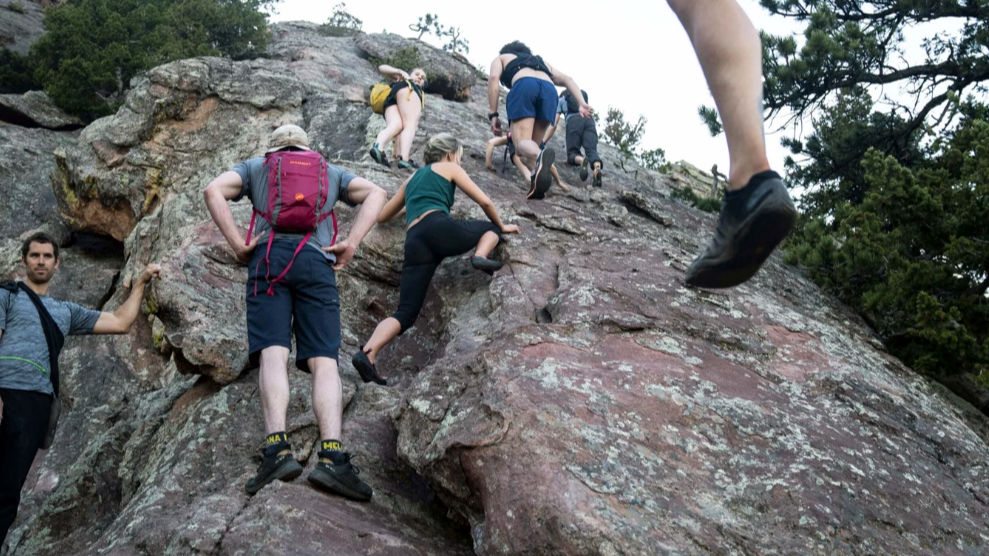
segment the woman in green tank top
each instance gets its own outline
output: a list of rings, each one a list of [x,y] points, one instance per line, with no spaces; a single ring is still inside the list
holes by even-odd
[[[494,204],[470,178],[461,166],[462,146],[452,135],[444,133],[432,137],[426,146],[424,158],[427,165],[419,170],[403,184],[381,212],[377,222],[382,223],[389,221],[405,212],[407,227],[404,262],[401,277],[399,308],[393,315],[378,324],[370,340],[353,356],[352,361],[364,382],[387,383],[377,372],[374,361],[381,349],[414,324],[423,305],[430,281],[436,269],[445,258],[460,255],[474,248],[471,264],[478,269],[492,274],[502,266],[501,262],[491,260],[486,257],[496,247],[504,233],[519,233],[519,227],[502,223]],[[452,219],[449,214],[458,188],[480,206],[491,221]]]

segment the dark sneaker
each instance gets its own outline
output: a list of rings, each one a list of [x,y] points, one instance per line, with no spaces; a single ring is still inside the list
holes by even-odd
[[[363,382],[374,382],[381,385],[387,385],[387,380],[378,375],[375,365],[371,362],[364,350],[362,345],[358,352],[352,356],[352,364],[358,372]]]
[[[377,147],[378,146],[374,146],[370,149],[369,153],[372,159],[373,159],[378,163],[390,168],[390,164],[385,153],[381,152]]]
[[[686,283],[691,286],[710,288],[723,288],[735,286],[744,282],[754,275],[780,242],[785,238],[795,224],[797,212],[779,175],[770,170],[755,175],[745,187],[740,190],[725,195],[714,239],[705,252],[694,261],[686,273]]]
[[[250,478],[245,485],[246,492],[252,495],[256,493],[268,484],[277,479],[283,481],[292,481],[301,475],[303,469],[295,459],[290,447],[284,447],[280,449],[275,449],[271,455],[264,455],[266,451],[262,450],[263,455],[262,462],[255,477]]]
[[[595,187],[602,187],[603,170],[599,168],[594,171],[593,175],[592,184]]]
[[[491,275],[496,271],[503,267],[503,263],[485,258],[486,257],[472,256],[470,260],[472,266],[476,269],[481,270]]]
[[[551,170],[552,166],[555,161],[555,151],[551,148],[547,148],[541,151],[537,159],[536,168],[531,178],[530,189],[527,199],[543,199],[547,190],[551,187],[553,180]]]
[[[417,164],[410,160],[406,161],[406,160],[400,158],[396,166],[400,169],[406,169],[415,170],[419,168]]]
[[[351,464],[351,457],[349,453],[335,452],[336,460],[330,457],[332,453],[325,451],[319,451],[320,459],[308,477],[308,481],[316,487],[322,490],[342,495],[353,500],[364,501],[370,500],[373,494],[373,490],[356,476],[360,473],[359,468]]]
[[[587,180],[588,176],[588,162],[586,157],[580,166],[579,173],[580,180],[583,182]]]

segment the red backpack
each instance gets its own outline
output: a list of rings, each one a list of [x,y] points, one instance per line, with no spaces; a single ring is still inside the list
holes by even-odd
[[[269,256],[272,242],[276,231],[284,232],[305,233],[287,266],[277,278],[269,281],[268,295],[274,295],[273,285],[283,279],[300,251],[304,247],[319,224],[327,218],[332,218],[333,234],[331,245],[335,243],[337,236],[337,221],[331,205],[327,204],[329,193],[328,165],[319,153],[311,151],[277,151],[266,155],[265,164],[268,170],[268,192],[265,213],[254,208],[248,235],[248,245],[252,237],[256,216],[261,215],[271,226],[264,262],[270,267]],[[256,269],[256,277],[259,270],[260,260]],[[255,296],[258,288],[255,282]]]

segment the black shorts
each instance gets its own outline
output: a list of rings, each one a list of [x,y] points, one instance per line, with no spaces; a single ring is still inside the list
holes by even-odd
[[[397,105],[397,94],[401,91],[408,88],[409,84],[404,81],[399,81],[391,85],[391,91],[385,100],[383,106],[385,109],[393,105]],[[422,97],[422,91],[417,85],[413,84],[413,89],[415,93],[419,95],[420,102]],[[404,94],[408,95],[407,90]]]
[[[307,360],[312,357],[327,357],[337,360],[341,341],[340,304],[332,264],[320,251],[309,245],[303,246],[285,277],[274,285],[273,295],[268,295],[268,280],[274,280],[285,268],[298,245],[296,240],[275,240],[271,247],[268,268],[264,260],[268,242],[262,241],[256,249],[250,264],[247,285],[247,320],[250,360],[252,366],[257,366],[261,350],[275,345],[291,349],[291,337],[294,329],[297,349],[296,367],[309,373]]]

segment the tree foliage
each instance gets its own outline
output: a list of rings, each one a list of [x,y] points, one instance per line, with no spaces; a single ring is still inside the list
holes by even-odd
[[[960,373],[978,374],[989,368],[989,236],[989,128],[985,84],[989,78],[989,1],[973,0],[961,3],[949,0],[849,2],[841,0],[761,0],[766,9],[808,23],[802,38],[763,35],[766,107],[769,117],[788,109],[795,118],[813,115],[813,131],[806,137],[783,140],[792,153],[786,162],[789,183],[802,192],[800,224],[787,247],[787,260],[808,267],[815,281],[861,312],[893,353],[916,369],[941,378]],[[928,32],[919,52],[909,50],[905,35]]]
[[[459,26],[445,26],[439,22],[439,15],[427,13],[419,18],[417,22],[409,25],[411,31],[418,33],[417,40],[421,40],[426,34],[431,34],[441,41],[446,41],[440,47],[445,51],[456,54],[465,55],[469,53],[469,40],[463,37]]]
[[[131,79],[142,71],[176,59],[208,55],[221,55],[242,59],[265,52],[268,38],[266,9],[278,0],[185,0],[178,2],[167,0],[77,0],[46,9],[44,22],[46,33],[33,45],[27,58],[22,57],[14,62],[29,69],[15,77],[0,73],[0,88],[12,88],[31,80],[41,85],[58,106],[89,119],[110,113],[122,99]]]
[[[417,22],[409,25],[411,31],[418,33],[417,40],[421,40],[424,35],[431,33],[438,37],[442,37],[444,33],[444,26],[439,23],[438,16],[439,15],[427,13],[419,18]]]
[[[334,10],[330,18],[318,28],[320,33],[329,36],[341,37],[354,35],[362,30],[363,21],[347,11],[346,3],[340,3],[334,6]]]

